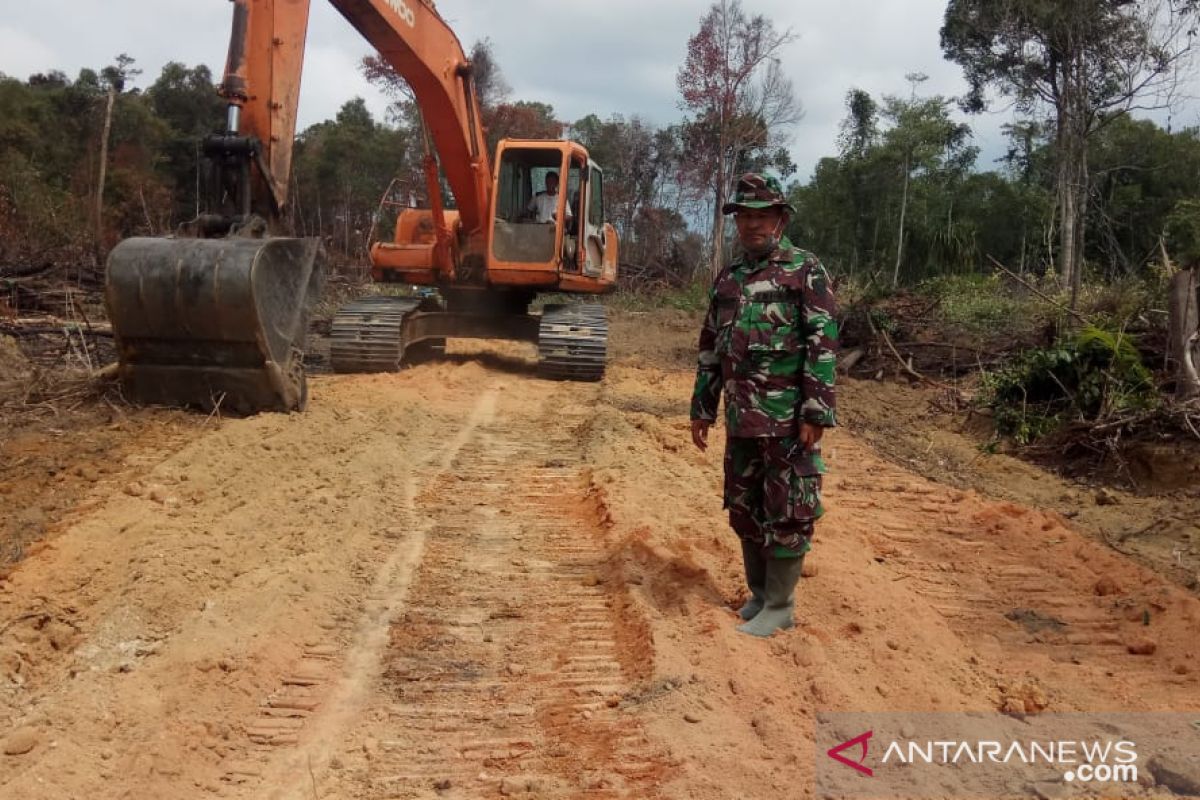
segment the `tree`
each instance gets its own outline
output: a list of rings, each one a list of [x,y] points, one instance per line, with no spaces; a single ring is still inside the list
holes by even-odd
[[[543,102],[519,100],[511,103],[505,102],[492,109],[487,133],[489,147],[493,152],[500,139],[507,138],[556,139],[563,135],[565,124],[556,119],[554,110],[552,106]]]
[[[469,56],[475,92],[480,105],[481,119],[486,132],[490,151],[494,153],[496,143],[503,137],[496,132],[506,124],[506,120],[498,118],[498,110],[505,106],[510,91],[495,57],[490,37],[473,43]],[[419,111],[410,86],[400,73],[379,55],[367,55],[360,61],[360,69],[364,77],[388,96],[391,101],[388,117],[402,126],[421,126]],[[502,115],[512,116],[512,109],[507,109]]]
[[[902,197],[897,239],[896,257],[892,283],[893,288],[897,288],[903,250],[905,217],[907,209],[908,188],[911,175],[912,161],[916,147],[921,143],[919,139],[913,136],[899,138],[904,153],[903,184]],[[911,103],[915,106],[917,85],[927,80],[928,76],[922,73],[907,73],[906,78],[911,84]],[[889,112],[897,118],[902,117],[907,109],[902,108],[898,103],[892,102]]]
[[[839,151],[843,158],[862,158],[877,142],[879,133],[878,128],[878,105],[870,94],[860,89],[855,88],[848,91],[845,103],[847,110],[847,116],[840,124],[840,132],[838,138]]]
[[[511,89],[505,80],[493,50],[493,45],[489,37],[473,43],[469,57],[473,67],[473,81],[484,118],[485,128],[488,123],[488,114],[508,99]]]
[[[364,258],[368,234],[381,197],[394,177],[403,176],[402,170],[410,167],[413,161],[405,155],[421,148],[413,146],[420,134],[409,129],[389,127],[376,122],[360,97],[343,104],[335,119],[311,126],[300,135],[295,151],[293,171],[293,203],[297,217],[297,232],[330,237],[330,243],[344,254],[357,259]],[[411,192],[415,186],[410,183],[406,188]]]
[[[739,0],[717,0],[701,20],[699,30],[689,39],[686,59],[675,78],[682,97],[682,109],[691,115],[684,125],[684,140],[687,153],[685,181],[713,200],[713,271],[719,271],[723,264],[724,216],[721,211],[738,171],[767,150],[777,151],[786,138],[786,129],[800,119],[801,111],[791,82],[783,73],[777,56],[794,37],[789,31],[777,32],[772,22],[762,15],[747,16]]]
[[[874,251],[878,241],[878,223],[887,196],[879,187],[886,177],[881,173],[888,168],[879,156],[880,133],[878,103],[865,91],[855,88],[848,91],[845,102],[847,114],[841,123],[838,139],[839,158],[818,168],[819,183],[826,186],[826,201],[832,200],[839,209],[837,217],[845,216],[853,224],[847,236],[838,236],[837,248],[849,272],[854,273],[861,260],[874,261]],[[842,221],[836,220],[837,230],[841,229]]]
[[[164,146],[163,167],[171,182],[176,204],[175,213],[178,218],[186,220],[197,215],[199,198],[196,186],[198,173],[200,146],[204,136],[223,126],[225,101],[218,95],[209,68],[203,64],[190,69],[179,62],[169,62],[163,68],[158,79],[146,90],[146,96],[154,112],[169,128]]]
[[[1200,179],[1200,132],[1194,129],[1170,133],[1148,120],[1135,120],[1126,116],[1098,132],[1089,148],[1092,191],[1088,228],[1093,234],[1087,244],[1088,253],[1104,259],[1109,265],[1109,277],[1138,272],[1147,261],[1158,260],[1161,239],[1172,215],[1181,204],[1196,197]]]
[[[940,96],[917,99],[915,89],[927,76],[910,73],[909,79],[913,86],[910,100],[886,97],[883,115],[893,124],[884,136],[884,145],[894,153],[894,160],[901,165],[901,197],[892,280],[893,289],[898,285],[905,244],[905,229],[909,200],[909,185],[914,171],[922,172],[934,180],[941,178],[961,178],[973,163],[975,152],[969,145],[971,131],[966,125],[953,122],[949,116],[950,99]]]
[[[963,105],[972,112],[985,109],[984,91],[990,86],[1016,102],[1018,109],[1031,114],[1042,106],[1052,110],[1055,141],[1057,214],[1059,225],[1059,261],[1064,282],[1070,287],[1074,305],[1081,277],[1088,181],[1087,156],[1088,139],[1106,122],[1142,104],[1160,105],[1168,100],[1175,84],[1176,72],[1190,54],[1197,11],[1195,2],[1177,4],[1170,0],[949,0],[940,37],[945,56],[962,66],[971,90]]]
[[[123,92],[129,79],[141,73],[140,69],[131,66],[136,60],[122,52],[116,58],[116,63],[101,69],[101,76],[107,88],[107,99],[102,132],[100,142],[99,167],[95,196],[95,245],[97,249],[97,262],[103,240],[103,227],[104,195],[108,165],[108,152],[114,105],[117,95]]]

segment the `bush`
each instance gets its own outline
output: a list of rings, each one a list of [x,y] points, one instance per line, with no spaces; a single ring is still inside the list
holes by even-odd
[[[1109,331],[1089,326],[1071,339],[1052,348],[1027,351],[1006,367],[984,377],[980,401],[993,409],[997,433],[1011,437],[1024,444],[1053,432],[1066,422],[1100,420],[1122,411],[1148,409],[1158,403],[1158,394],[1149,370],[1143,364],[1132,337],[1125,333]]]
[[[678,288],[644,289],[622,288],[611,297],[609,304],[624,310],[637,311],[661,308],[672,308],[688,312],[705,311],[708,306],[711,281],[706,278]]]
[[[950,325],[972,334],[990,335],[1000,330],[1020,331],[1027,330],[1045,321],[1046,310],[1042,301],[1015,294],[1003,281],[999,273],[985,275],[974,274],[942,276],[925,281],[918,288],[919,292],[938,299],[942,317]]]

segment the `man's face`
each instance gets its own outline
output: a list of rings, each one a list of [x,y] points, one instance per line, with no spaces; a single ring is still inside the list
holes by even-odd
[[[769,207],[761,209],[741,208],[736,211],[734,218],[741,244],[747,251],[758,252],[774,247],[777,238],[782,232],[785,213],[783,209],[778,207]]]
[[[546,192],[552,195],[557,194],[559,186],[559,177],[550,175],[552,176],[547,176],[545,184]]]

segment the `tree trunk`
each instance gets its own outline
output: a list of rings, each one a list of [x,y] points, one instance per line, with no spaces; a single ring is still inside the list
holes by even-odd
[[[721,196],[722,192],[718,192],[716,209],[714,213],[713,234],[712,274],[714,278],[721,272],[724,262],[725,216],[722,212],[723,201]]]
[[[1072,232],[1073,236],[1072,250],[1073,264],[1071,272],[1071,289],[1070,308],[1075,311],[1082,280],[1084,261],[1083,256],[1088,194],[1088,180],[1086,139],[1080,136],[1076,143],[1076,159],[1073,171],[1074,179],[1070,187],[1073,197],[1072,206],[1075,216]]]
[[[902,260],[907,202],[910,174],[910,166],[909,155],[906,154],[904,170],[904,179],[902,195],[902,203],[900,211],[897,247],[892,283],[892,288],[896,289],[898,285],[898,278]]]
[[[718,149],[713,234],[713,245],[712,274],[714,278],[720,273],[724,265],[724,228],[725,220],[722,208],[725,203],[727,179],[725,159],[726,137],[726,116],[723,104],[721,114]]]
[[[1169,313],[1168,363],[1174,366],[1176,377],[1176,397],[1182,401],[1200,395],[1200,377],[1196,377],[1194,360],[1190,365],[1188,357],[1189,340],[1200,328],[1200,269],[1180,270],[1171,278],[1168,297]]]
[[[116,91],[115,87],[110,87],[108,93],[104,121],[100,143],[98,177],[97,182],[94,215],[94,245],[97,263],[102,260],[104,191],[106,179],[108,153],[108,149]]]
[[[1075,195],[1072,189],[1074,182],[1071,134],[1063,128],[1058,135],[1059,149],[1059,161],[1057,173],[1057,198],[1059,225],[1059,278],[1061,288],[1069,288],[1073,285],[1075,261],[1075,230],[1077,218],[1075,208]],[[1069,125],[1064,114],[1059,126]]]
[[[1063,62],[1061,95],[1058,102],[1059,184],[1062,285],[1070,290],[1070,309],[1075,310],[1082,279],[1083,239],[1088,191],[1087,148],[1088,120],[1087,73],[1086,56],[1079,41],[1073,35],[1068,38],[1068,55]]]

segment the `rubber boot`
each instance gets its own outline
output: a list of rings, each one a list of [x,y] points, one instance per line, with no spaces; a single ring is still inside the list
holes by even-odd
[[[742,538],[741,543],[746,583],[752,596],[739,610],[739,615],[743,621],[750,621],[763,609],[767,566],[767,562],[760,545]]]
[[[804,557],[774,558],[767,561],[764,601],[764,607],[754,618],[738,627],[738,631],[758,637],[766,637],[778,630],[794,627],[794,618],[793,614],[795,589],[800,578]]]

